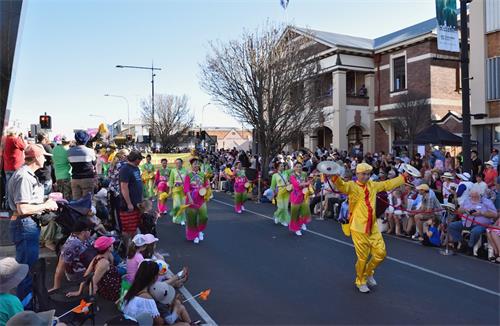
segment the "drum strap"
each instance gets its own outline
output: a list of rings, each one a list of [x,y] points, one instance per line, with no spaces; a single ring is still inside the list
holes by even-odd
[[[281,178],[284,183],[285,188],[287,186],[287,182],[286,181],[282,175],[282,174],[278,172],[278,174]]]

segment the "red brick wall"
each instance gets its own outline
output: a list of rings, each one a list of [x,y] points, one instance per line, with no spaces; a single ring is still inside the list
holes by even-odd
[[[500,117],[500,101],[491,101],[493,102],[488,102],[488,117],[491,118],[496,118]]]
[[[487,34],[487,55],[489,58],[497,56],[500,56],[500,31],[498,31],[493,33]],[[496,118],[500,117],[500,101],[493,101],[487,103],[488,111],[488,118]]]
[[[440,118],[444,117],[448,112],[449,111],[454,111],[460,113],[461,111],[461,106],[445,105],[437,105],[435,104],[431,106],[431,114],[437,115]]]
[[[431,59],[427,59],[419,61],[407,63],[407,89],[411,92],[420,94],[426,98],[430,97],[430,69]],[[390,98],[390,69],[385,69],[380,71],[380,77],[378,71],[376,71],[375,80],[375,103],[378,104],[379,88],[380,90],[380,105],[395,103],[397,103],[397,99],[394,97]],[[384,54],[381,55],[381,66],[386,65],[390,63],[390,56],[396,54],[406,51],[406,59],[408,59],[425,54],[430,53],[431,49],[431,41],[426,41],[400,50]]]
[[[441,124],[439,124],[439,126],[453,133],[457,133],[461,134],[463,129],[461,121],[457,121],[457,120],[453,118],[449,118],[445,123]]]
[[[432,112],[444,116],[450,109],[461,113],[461,107],[456,105],[461,98],[461,94],[456,91],[457,87],[457,71],[458,63],[454,61],[442,60],[434,60],[430,58],[428,59],[407,63],[407,88],[410,93],[417,94],[424,98],[432,98],[444,100],[449,100],[449,103],[442,103],[439,105],[433,105]],[[394,52],[381,55],[381,65],[385,65],[389,64],[390,54],[396,54],[406,51],[407,60],[414,57],[430,53],[436,53],[442,55],[458,57],[458,54],[444,51],[438,51],[436,39],[432,39]],[[390,69],[385,69],[378,72],[376,70],[375,83],[375,109],[377,113],[379,99],[380,105],[393,104],[398,102],[398,97],[390,97]],[[387,112],[380,114],[376,114],[376,117],[385,116],[389,116]]]
[[[383,151],[387,153],[388,149],[388,136],[384,130],[379,122],[375,122],[375,151],[378,152]]]
[[[487,44],[488,42],[487,49],[487,56],[490,57],[500,56],[500,31],[498,31],[493,33],[487,34]]]

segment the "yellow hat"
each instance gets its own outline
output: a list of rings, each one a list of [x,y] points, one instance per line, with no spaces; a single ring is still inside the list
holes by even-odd
[[[356,173],[358,173],[371,172],[373,169],[374,168],[370,165],[366,163],[361,163],[356,166]]]
[[[426,184],[422,184],[416,187],[417,190],[423,190],[428,192],[429,190],[429,186]]]

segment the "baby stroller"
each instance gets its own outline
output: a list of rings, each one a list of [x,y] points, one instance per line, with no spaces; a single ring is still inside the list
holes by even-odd
[[[55,221],[61,228],[63,236],[56,244],[56,253],[58,257],[62,246],[70,235],[75,224],[79,219],[87,219],[88,214],[91,209],[92,203],[92,198],[90,193],[78,200],[74,201],[69,201],[63,200],[57,202],[58,206],[58,211],[56,212]]]
[[[80,219],[84,219],[88,220],[88,215],[92,208],[92,196],[89,192],[87,195],[76,201],[58,201],[58,210],[54,221],[61,227],[63,236],[56,244],[56,253],[58,257],[62,247],[71,233],[73,225]],[[116,251],[122,258],[126,257],[126,249],[127,247],[120,234],[111,234],[117,240],[114,245]]]

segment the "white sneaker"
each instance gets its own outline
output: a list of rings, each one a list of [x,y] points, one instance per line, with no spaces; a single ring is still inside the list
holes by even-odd
[[[204,233],[203,232],[199,232],[199,236],[198,237],[200,241],[203,241],[204,239]]]
[[[488,259],[490,260],[494,260],[495,258],[495,256],[494,251],[492,246],[488,245]]]
[[[414,238],[414,240],[419,238],[419,235],[417,231],[412,237],[413,240]]]
[[[244,206],[242,206],[241,209],[243,211],[245,211],[246,210]]]
[[[302,224],[301,229],[304,231],[308,230],[307,229],[306,224]]]
[[[298,236],[302,236],[302,232],[299,230],[300,231],[296,231],[295,234]]]
[[[183,221],[179,224],[182,226],[185,226],[185,221]]]
[[[277,224],[278,224],[278,218],[275,217],[274,219],[274,223]]]
[[[366,284],[361,284],[363,285],[357,286],[359,291],[359,292],[364,293],[369,293],[370,291],[370,290]]]
[[[241,214],[243,212],[240,210],[236,212],[239,214]]]
[[[377,286],[377,283],[373,276],[368,276],[367,279],[367,285],[371,287],[373,287]]]
[[[200,241],[201,240],[197,237],[192,241],[196,244],[198,244]]]
[[[286,223],[281,223],[284,227],[288,227],[288,223],[284,222]]]

